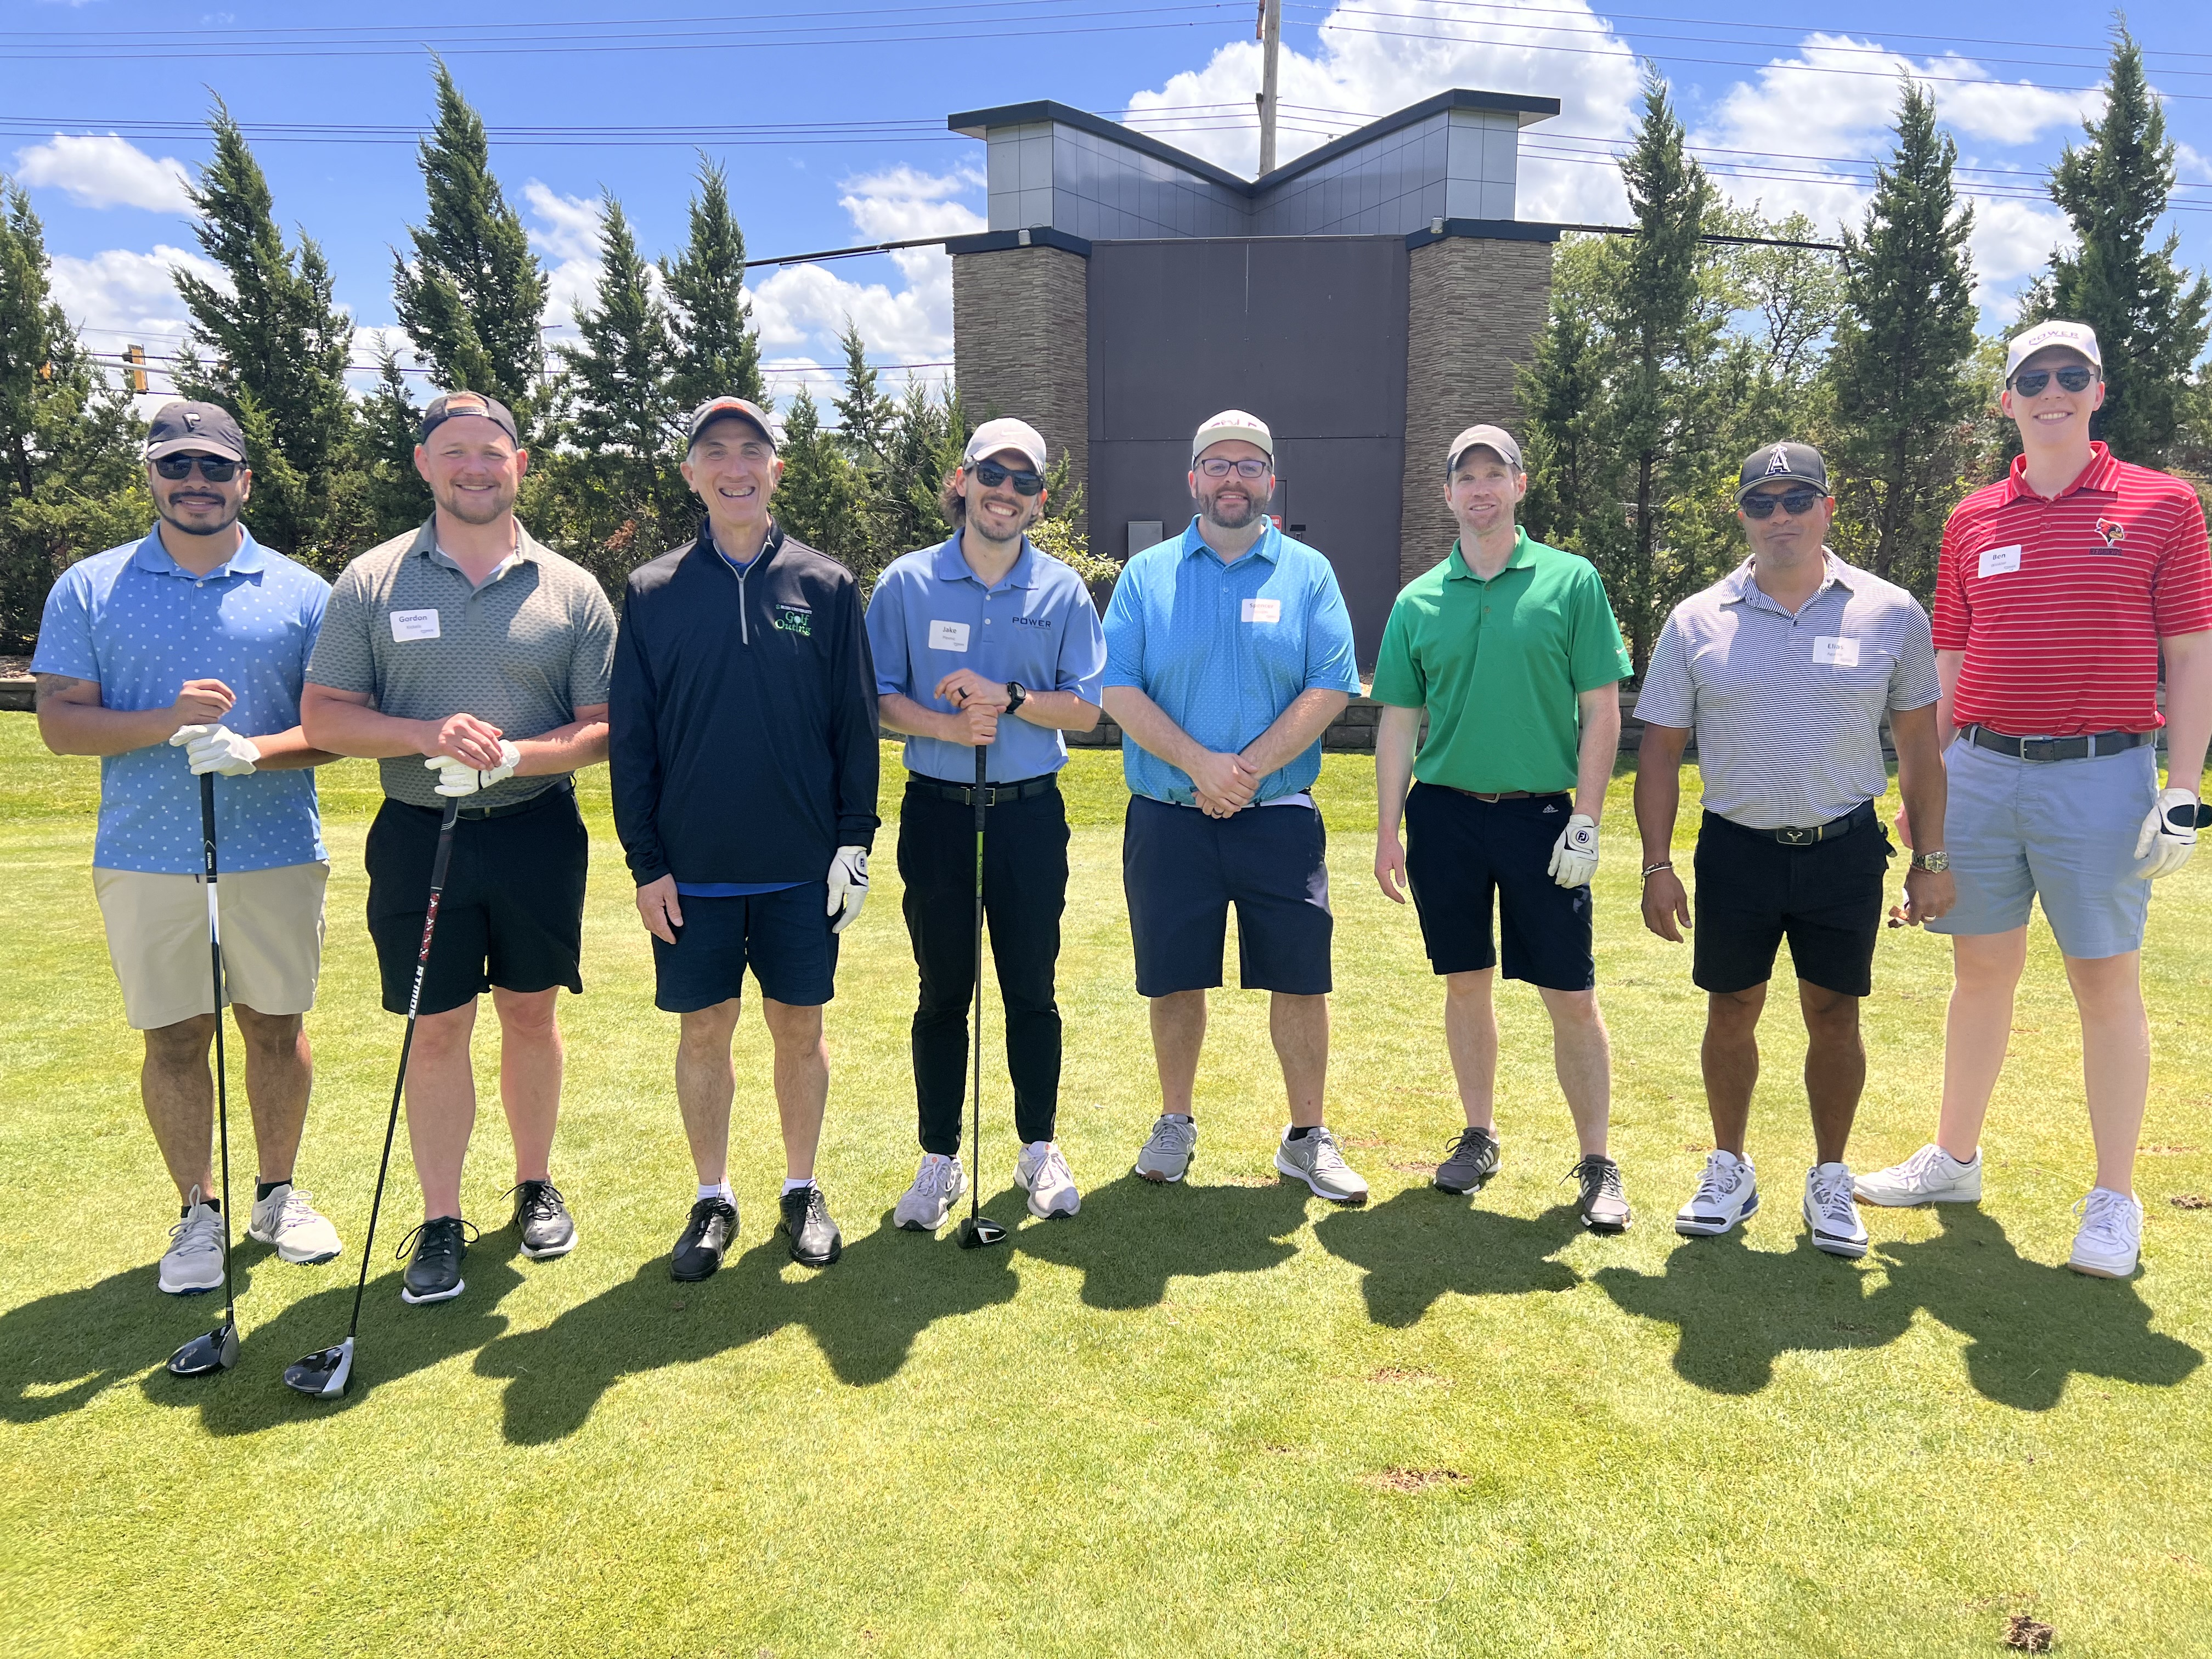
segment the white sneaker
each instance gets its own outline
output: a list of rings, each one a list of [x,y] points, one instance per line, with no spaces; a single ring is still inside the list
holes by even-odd
[[[2072,1248],[2069,1266],[2079,1273],[2123,1279],[2134,1274],[2138,1262],[2143,1207],[2138,1198],[2094,1187],[2073,1209],[2083,1218]]]
[[[1978,1147],[1972,1161],[1962,1164],[1932,1143],[1923,1147],[1899,1164],[1855,1179],[1854,1189],[1859,1200],[1886,1207],[1909,1207],[1935,1202],[1979,1203],[1982,1194],[1982,1159]]]
[[[1182,1180],[1194,1152],[1197,1133],[1194,1119],[1164,1114],[1157,1121],[1134,1164],[1134,1174],[1153,1182],[1176,1182]]]
[[[1866,1255],[1869,1242],[1854,1200],[1854,1178],[1849,1167],[1841,1162],[1823,1163],[1808,1170],[1802,1209],[1816,1248],[1832,1255],[1855,1259]]]
[[[1055,1142],[1046,1142],[1040,1152],[1026,1145],[1018,1158],[1017,1181],[1030,1194],[1027,1206],[1031,1214],[1041,1219],[1074,1216],[1080,1209],[1080,1196],[1063,1156]]]
[[[224,1235],[222,1214],[204,1200],[200,1188],[191,1188],[183,1218],[170,1230],[171,1245],[161,1261],[158,1276],[159,1290],[172,1295],[198,1294],[220,1288],[224,1272]]]
[[[894,1210],[894,1224],[903,1230],[934,1232],[943,1227],[953,1206],[968,1188],[963,1170],[957,1155],[924,1154],[913,1184],[899,1200]]]
[[[1753,1163],[1717,1149],[1709,1155],[1696,1191],[1676,1214],[1675,1231],[1685,1237],[1713,1237],[1725,1235],[1759,1210],[1759,1200]]]
[[[308,1200],[313,1195],[285,1182],[274,1188],[266,1199],[257,1199],[252,1208],[248,1230],[251,1238],[275,1246],[280,1260],[290,1265],[308,1265],[332,1260],[341,1254],[342,1246],[333,1224],[313,1208]]]

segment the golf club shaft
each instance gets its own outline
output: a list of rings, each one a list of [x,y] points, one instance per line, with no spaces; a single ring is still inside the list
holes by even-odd
[[[459,807],[459,797],[447,799],[441,823],[434,859],[425,919],[408,1006],[402,1046],[368,1230],[362,1246],[360,1268],[348,1335],[349,1340],[357,1334],[358,1322],[404,1089],[424,980],[448,868]]]
[[[217,891],[218,868],[215,775],[211,771],[200,775],[200,798],[211,960],[211,983],[215,1018],[214,1052],[224,1238],[225,1325],[234,1325],[234,1302],[231,1262],[231,1203],[227,1129],[227,1072],[224,1038],[224,988]]]
[[[974,827],[975,830],[974,958],[975,991],[973,1024],[973,1128],[970,1150],[976,1173],[971,1186],[971,1219],[979,1213],[981,1182],[981,1075],[983,1040],[983,994],[984,855],[987,814],[986,798],[988,747],[979,744],[975,750]]]

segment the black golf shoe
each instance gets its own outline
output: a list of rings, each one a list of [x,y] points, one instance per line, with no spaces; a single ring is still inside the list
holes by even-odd
[[[410,1304],[440,1302],[458,1297],[466,1288],[461,1272],[466,1245],[464,1232],[475,1231],[459,1216],[428,1218],[403,1240],[396,1254],[405,1258],[412,1245],[412,1256],[403,1279],[402,1299]]]
[[[1493,1132],[1470,1126],[1457,1137],[1446,1158],[1431,1179],[1434,1188],[1455,1195],[1479,1191],[1497,1174],[1500,1165],[1500,1142]]]
[[[781,1230],[790,1237],[792,1259],[808,1267],[824,1267],[836,1261],[842,1251],[842,1236],[830,1212],[820,1187],[811,1185],[784,1194],[781,1200]]]
[[[509,1189],[515,1200],[510,1224],[520,1236],[522,1254],[533,1260],[561,1256],[575,1248],[577,1231],[558,1189],[548,1180],[527,1180]]]
[[[1632,1223],[1632,1211],[1625,1197],[1621,1172],[1616,1162],[1603,1155],[1591,1154],[1582,1158],[1570,1173],[1578,1182],[1577,1210],[1584,1224],[1595,1232],[1615,1234],[1626,1231]]]
[[[733,1205],[718,1196],[699,1200],[692,1208],[688,1223],[676,1243],[671,1261],[671,1278],[680,1282],[697,1282],[711,1277],[722,1264],[724,1255],[738,1229],[738,1215]]]

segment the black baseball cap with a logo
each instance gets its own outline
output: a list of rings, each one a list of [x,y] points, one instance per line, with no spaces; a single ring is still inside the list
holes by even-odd
[[[152,462],[179,453],[204,453],[244,464],[247,459],[245,440],[234,416],[219,405],[206,402],[175,401],[163,406],[154,415],[149,431],[144,459]]]
[[[513,443],[520,444],[518,426],[512,414],[501,403],[488,395],[472,391],[458,391],[443,393],[432,400],[423,411],[417,443],[427,443],[432,433],[447,421],[464,416],[487,419],[506,434]]]
[[[1740,477],[1739,501],[1761,486],[1776,482],[1793,482],[1815,486],[1824,496],[1830,493],[1828,477],[1823,457],[1812,446],[1786,441],[1771,444],[1757,450],[1745,461]]]

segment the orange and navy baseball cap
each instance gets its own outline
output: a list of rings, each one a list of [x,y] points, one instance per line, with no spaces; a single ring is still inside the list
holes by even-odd
[[[718,419],[739,418],[753,426],[774,451],[779,445],[769,416],[754,402],[732,394],[709,398],[693,410],[687,422],[687,447],[696,444],[708,426]]]

